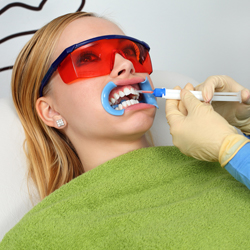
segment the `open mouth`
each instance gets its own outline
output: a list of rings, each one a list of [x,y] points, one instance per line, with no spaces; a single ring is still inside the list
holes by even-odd
[[[101,102],[103,107],[108,113],[112,115],[119,116],[123,115],[126,108],[130,106],[142,103],[153,105],[158,108],[157,102],[155,97],[151,94],[140,94],[135,90],[152,90],[150,83],[147,78],[142,82],[141,82],[134,84],[126,85],[128,84],[117,86],[114,82],[110,81],[104,88],[101,95]]]
[[[134,85],[120,86],[115,88],[110,92],[109,99],[109,103],[113,109],[117,110],[121,110],[125,108],[139,103],[142,98],[142,96],[135,90],[139,90],[140,89],[138,84]]]

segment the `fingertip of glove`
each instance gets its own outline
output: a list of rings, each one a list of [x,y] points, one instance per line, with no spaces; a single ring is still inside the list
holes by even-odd
[[[242,92],[242,101],[246,104],[250,104],[250,93],[248,89],[243,89]]]

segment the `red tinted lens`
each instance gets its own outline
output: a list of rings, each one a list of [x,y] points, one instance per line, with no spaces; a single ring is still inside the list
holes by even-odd
[[[89,44],[83,46],[77,49],[67,56],[59,66],[58,69],[60,75],[62,79],[65,83],[69,83],[79,78],[88,78],[111,74],[110,73],[113,67],[112,56],[113,53],[118,53],[128,60],[130,60],[133,64],[136,72],[152,74],[152,67],[150,57],[147,49],[143,45],[134,42],[127,39],[105,39],[103,40],[99,40]]]
[[[152,68],[151,61],[148,50],[141,44],[127,39],[119,39],[119,44],[118,48],[122,53],[122,54],[126,59],[130,60],[133,64],[136,72],[152,74]]]

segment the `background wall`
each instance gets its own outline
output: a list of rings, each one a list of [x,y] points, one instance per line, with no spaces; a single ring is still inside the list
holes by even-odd
[[[145,41],[150,45],[153,64],[155,70],[166,70],[180,73],[191,77],[200,82],[204,81],[209,75],[220,74],[225,74],[230,76],[246,87],[250,88],[250,52],[249,48],[250,40],[250,1],[246,0],[156,0],[129,0],[125,1],[119,0],[86,0],[83,10],[97,13],[115,21],[127,34]],[[35,0],[18,1],[35,7],[44,4],[41,11],[33,11],[20,7],[13,7],[2,13],[3,8],[14,1],[0,0],[0,37],[1,41],[0,50],[0,69],[13,64],[18,52],[31,35],[19,37],[3,42],[3,39],[14,33],[37,29],[53,18],[66,13],[76,11],[84,1],[76,0],[49,0],[45,1]],[[0,97],[10,95],[9,87],[11,70],[5,70],[0,73]],[[163,78],[162,86],[165,86]]]

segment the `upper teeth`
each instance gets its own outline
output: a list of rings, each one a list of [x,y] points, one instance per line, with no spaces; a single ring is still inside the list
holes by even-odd
[[[131,94],[136,95],[132,98],[136,100],[139,98],[139,93],[137,92],[136,91],[134,88],[128,89],[130,88],[125,88],[122,92],[121,89],[118,93],[114,93],[113,97],[111,98],[110,99],[110,103],[109,101],[110,105],[116,104],[114,103],[120,98]]]

